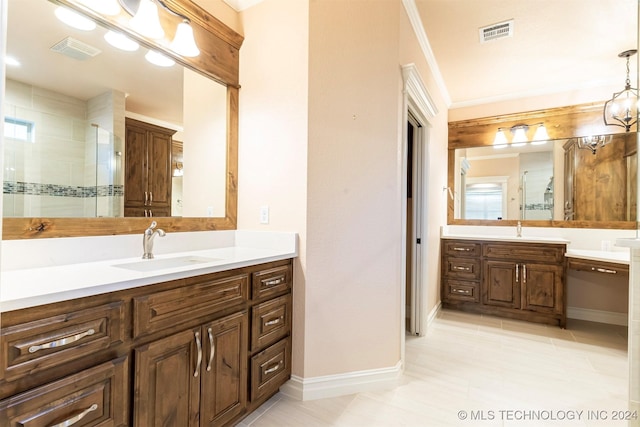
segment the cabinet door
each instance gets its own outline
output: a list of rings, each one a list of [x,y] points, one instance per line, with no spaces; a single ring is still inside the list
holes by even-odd
[[[148,170],[148,183],[149,199],[148,206],[153,207],[169,207],[171,204],[171,181],[172,177],[171,162],[171,147],[172,139],[170,135],[150,131],[147,144],[149,169]],[[159,209],[154,216],[162,216]]]
[[[201,420],[202,427],[221,425],[225,424],[245,410],[247,397],[247,369],[248,318],[247,311],[231,315],[205,325],[203,331],[206,338],[205,351],[206,357],[202,367],[201,406],[202,415]]]
[[[522,308],[527,310],[544,313],[558,314],[562,314],[563,310],[563,267],[553,265],[528,263],[523,265],[522,285],[523,293]]]
[[[147,150],[146,145],[147,133],[145,129],[134,126],[127,125],[126,132],[125,157],[125,178],[124,201],[125,205],[138,206],[145,206],[147,193]]]
[[[484,264],[485,277],[484,275],[482,295],[484,304],[502,307],[515,308],[520,308],[520,277],[521,273],[519,265],[513,262],[509,262],[486,260]]]
[[[201,330],[199,327],[175,334],[135,349],[134,425],[141,427],[155,426],[174,427],[199,427],[200,370],[203,355]]]

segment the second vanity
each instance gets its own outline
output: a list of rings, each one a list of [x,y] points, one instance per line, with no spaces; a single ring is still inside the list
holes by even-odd
[[[608,280],[612,277],[628,277],[628,252],[618,252],[568,249],[569,240],[561,238],[490,236],[468,235],[443,235],[441,239],[441,291],[443,307],[555,325],[565,328],[567,315],[567,275],[569,271],[589,272],[597,280]]]
[[[152,261],[130,258],[7,271],[2,276],[0,352],[0,424],[9,426],[30,425],[64,426],[79,425],[147,426],[154,425],[209,426],[232,425],[254,410],[277,391],[291,374],[292,260],[296,255],[295,234],[284,233],[284,243],[266,244],[269,239],[257,233],[258,239],[238,238],[234,245],[174,254],[157,255]]]

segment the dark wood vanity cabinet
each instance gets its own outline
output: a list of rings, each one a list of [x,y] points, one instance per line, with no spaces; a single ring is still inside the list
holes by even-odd
[[[233,425],[273,395],[291,375],[292,260],[283,260],[260,265],[187,278],[47,305],[2,313],[0,320],[0,425],[13,427],[70,425],[87,426],[220,426]]]
[[[171,216],[171,193],[172,166],[171,158],[172,136],[176,131],[132,119],[126,117],[125,156],[125,181],[124,200],[125,216]]]
[[[564,327],[566,323],[564,254],[567,246],[563,244],[499,242],[491,241],[471,241],[442,239],[442,299],[443,307],[490,314],[543,323],[555,324]]]

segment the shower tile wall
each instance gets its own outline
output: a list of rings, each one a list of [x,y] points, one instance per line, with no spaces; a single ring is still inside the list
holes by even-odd
[[[96,210],[98,189],[95,170],[96,158],[96,148],[95,128],[87,127],[88,103],[71,97],[7,79],[6,86],[5,106],[6,116],[35,122],[35,138],[32,143],[5,137],[5,155],[3,216],[40,216],[63,217],[94,216],[101,214]],[[109,200],[103,214],[114,214],[115,199],[123,198],[110,196],[102,199]],[[102,95],[94,105],[108,102],[110,97]],[[104,186],[116,186],[112,179],[105,178]],[[104,168],[111,167],[114,160],[110,158]],[[113,147],[113,142],[108,137],[106,143]],[[93,167],[94,173],[87,173],[88,167]],[[93,138],[86,136],[93,128]],[[112,158],[114,149],[109,149]],[[123,101],[121,115],[124,116]]]
[[[552,219],[553,210],[553,206],[546,202],[544,197],[546,189],[553,175],[553,163],[552,152],[548,152],[526,153],[520,154],[520,169],[521,185],[526,193],[525,210],[524,219],[531,220],[547,220]],[[526,172],[526,178],[523,178]]]

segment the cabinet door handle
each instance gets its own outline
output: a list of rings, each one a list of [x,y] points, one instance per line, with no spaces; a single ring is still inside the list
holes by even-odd
[[[153,217],[153,213],[151,209],[148,210],[149,214],[149,217]]]
[[[268,280],[264,282],[264,286],[269,287],[278,285],[284,282],[285,281],[284,277],[279,277],[277,278],[272,280]]]
[[[272,367],[265,370],[264,373],[265,374],[269,374],[274,372],[278,370],[280,367],[282,363],[283,362],[279,362],[279,363]]]
[[[284,318],[285,317],[281,316],[280,317],[266,322],[265,321],[264,326],[269,326],[277,324],[281,322]]]
[[[207,371],[211,371],[212,364],[213,358],[214,360],[215,348],[213,335],[211,326],[207,329],[208,333],[210,345],[209,361],[208,362]]]
[[[471,248],[464,248],[454,247],[453,250],[456,251],[464,251],[468,252],[471,251]]]
[[[597,268],[593,267],[592,266],[591,271],[595,271],[608,274],[617,274],[617,271],[603,268]]]
[[[151,192],[149,192],[149,205],[151,206],[153,202],[153,193]]]
[[[77,415],[62,422],[51,426],[52,427],[67,427],[71,426],[75,424],[81,420],[89,413],[98,409],[98,405],[94,403],[94,404]]]
[[[145,200],[144,201],[144,205],[147,206],[148,202],[148,193],[146,190],[144,193]]]
[[[519,281],[519,264],[516,264],[515,267],[515,280],[517,284]]]
[[[71,344],[87,336],[93,335],[96,331],[92,328],[81,333],[54,341],[38,345],[33,345],[28,348],[29,353],[34,353],[40,350],[54,348]]]
[[[195,370],[194,375],[194,377],[197,377],[199,372],[202,360],[202,348],[201,343],[200,336],[199,332],[195,332],[195,338],[197,349],[197,361]]]
[[[523,284],[526,284],[526,277],[527,273],[526,272],[526,264],[523,264]]]

